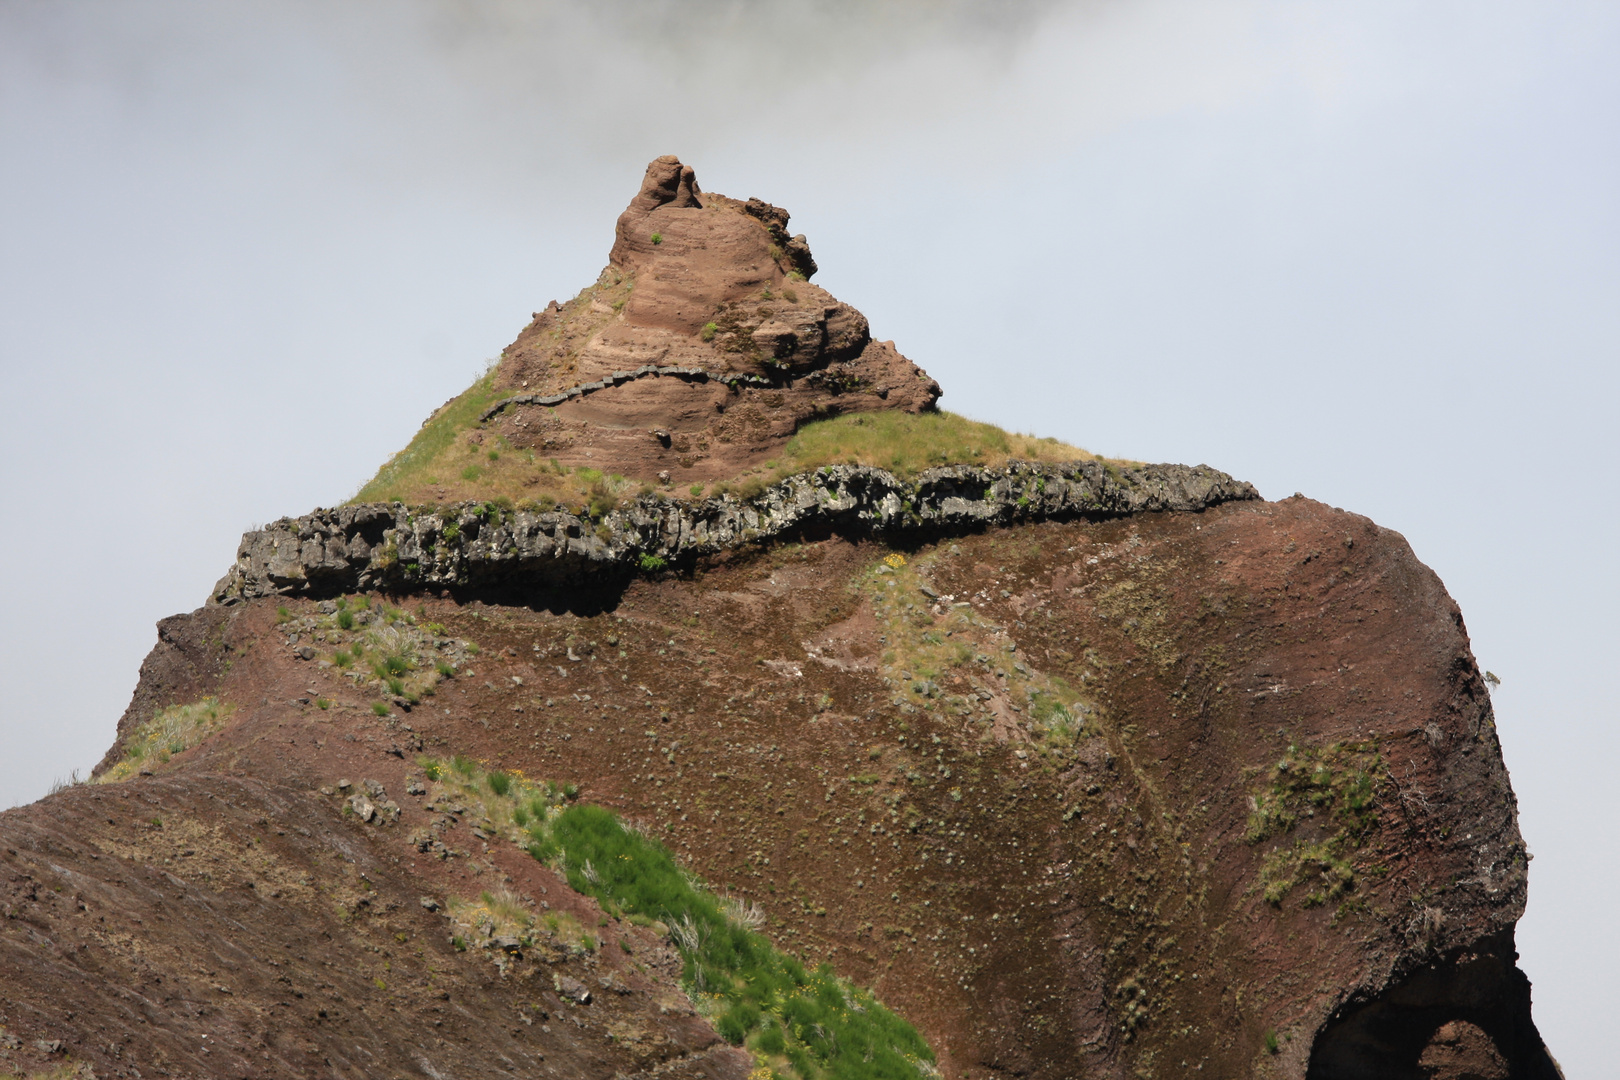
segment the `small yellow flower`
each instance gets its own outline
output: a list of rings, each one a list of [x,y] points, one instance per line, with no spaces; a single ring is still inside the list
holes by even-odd
[[[897,569],[905,565],[906,559],[899,553],[892,553],[884,558],[883,562],[892,568]]]

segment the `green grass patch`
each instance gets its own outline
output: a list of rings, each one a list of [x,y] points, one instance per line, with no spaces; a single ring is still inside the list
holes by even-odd
[[[855,588],[866,596],[886,644],[879,658],[880,670],[904,701],[926,711],[966,718],[983,725],[995,724],[996,709],[973,693],[952,694],[940,684],[943,674],[956,669],[982,681],[992,675],[1003,699],[1023,712],[1015,713],[1029,749],[1053,763],[1069,757],[1095,706],[1059,675],[1030,667],[1006,642],[1005,629],[972,607],[938,607],[920,592],[930,579],[940,551],[934,548],[910,560],[896,551],[873,563],[868,572],[856,579]]]
[[[1375,748],[1359,744],[1334,744],[1321,748],[1290,745],[1285,755],[1267,770],[1266,783],[1256,792],[1244,839],[1253,844],[1291,831],[1306,817],[1321,817],[1352,839],[1359,840],[1378,825],[1375,777],[1380,758]]]
[[[808,423],[789,441],[776,468],[788,475],[832,464],[858,464],[883,468],[908,479],[930,468],[948,464],[999,466],[1012,459],[1054,463],[1093,459],[1095,455],[1058,440],[1008,432],[996,426],[944,411],[915,414],[887,411],[847,415]]]
[[[917,414],[888,411],[852,414],[803,424],[778,458],[715,487],[715,492],[749,499],[782,479],[830,465],[859,465],[885,469],[901,479],[912,479],[928,469],[953,463],[996,468],[1012,460],[1052,463],[1092,460],[1095,455],[1055,439],[1017,434],[952,413],[941,411]]]
[[[1310,886],[1302,905],[1310,908],[1345,898],[1358,884],[1353,856],[1378,827],[1377,790],[1381,756],[1373,745],[1365,743],[1332,744],[1325,747],[1288,746],[1286,753],[1265,771],[1263,785],[1251,794],[1251,810],[1244,839],[1254,846],[1278,838],[1292,842],[1273,845],[1261,860],[1258,886],[1267,902],[1278,907],[1296,887]]]
[[[602,806],[570,803],[573,787],[534,783],[514,772],[489,771],[459,756],[447,763],[431,758],[418,759],[427,774],[452,785],[458,797],[477,804],[498,829],[515,828],[532,856],[563,872],[574,890],[596,898],[606,911],[643,924],[661,923],[684,959],[683,985],[726,1040],[748,1048],[762,1067],[787,1080],[911,1080],[935,1075],[932,1052],[914,1027],[824,964],[812,969],[779,949],[757,929],[765,918],[759,909],[716,894],[678,864],[670,851]],[[478,916],[498,921],[521,920],[521,912],[502,913],[486,894]],[[581,939],[582,948],[595,948],[595,939]]]
[[[474,426],[483,410],[505,395],[494,387],[494,375],[492,371],[476,381],[467,390],[437,411],[423,426],[404,449],[397,454],[357,493],[352,502],[407,501],[427,485],[427,476],[436,470],[434,466],[453,446],[461,432]]]
[[[593,468],[566,468],[553,459],[541,462],[532,452],[513,449],[501,437],[474,433],[482,411],[515,391],[496,387],[493,370],[433,415],[404,450],[400,451],[356,494],[352,502],[400,501],[417,506],[504,498],[527,509],[561,509],[598,518],[635,497],[652,492],[651,478],[608,476]],[[905,479],[942,464],[963,464],[996,467],[1013,460],[1054,463],[1093,459],[1093,454],[1055,439],[1014,433],[946,411],[913,415],[894,410],[846,415],[804,424],[774,460],[713,486],[711,493],[748,498],[787,476],[834,464],[854,464],[884,468]],[[443,533],[446,542],[455,543],[460,526],[450,525]],[[690,485],[690,497],[700,498],[708,487],[702,483]]]
[[[192,747],[222,728],[235,708],[214,697],[207,697],[195,703],[173,706],[157,711],[152,719],[136,727],[124,741],[125,758],[98,778],[99,783],[115,782],[127,779],[145,768],[155,768],[168,762],[172,756]]]

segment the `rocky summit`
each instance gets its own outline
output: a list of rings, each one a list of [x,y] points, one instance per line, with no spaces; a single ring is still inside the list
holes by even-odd
[[[571,465],[587,465],[647,480],[670,468],[700,479],[725,477],[772,456],[804,421],[821,415],[883,409],[927,411],[940,396],[940,386],[887,342],[873,341],[866,317],[810,281],[817,268],[804,235],[788,235],[789,212],[754,198],[743,201],[700,191],[692,169],[670,156],[650,163],[641,190],[618,220],[609,263],[593,288],[566,306],[548,305],[503,353],[495,385],[509,393],[486,410],[482,419],[513,444]]]
[[[1458,608],[1398,533],[1299,495],[1275,502],[1213,467],[1118,462],[939,411],[940,387],[811,279],[818,266],[783,209],[703,192],[691,167],[660,157],[617,223],[608,268],[577,297],[539,312],[491,370],[437,413],[352,501],[250,532],[198,610],[166,619],[94,778],[0,816],[0,1075],[111,1077],[489,1076],[888,1080],[1210,1077],[1549,1080],[1561,1075],[1538,1035],[1513,943],[1530,867],[1488,697]]]

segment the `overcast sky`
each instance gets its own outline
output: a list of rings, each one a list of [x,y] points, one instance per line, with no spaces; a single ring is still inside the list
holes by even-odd
[[[9,495],[0,501],[2,806],[30,800],[105,752],[160,617],[199,606],[248,526],[345,500],[543,306],[593,281],[648,158],[677,152],[706,188],[786,205],[814,248],[824,284],[942,382],[945,408],[1118,456],[1218,465],[1278,498],[1300,491],[1400,530],[1461,602],[1481,665],[1498,673],[1497,717],[1535,863],[1519,941],[1542,1032],[1572,1078],[1608,1073],[1620,1000],[1620,833],[1615,796],[1620,525],[1613,479],[1620,454],[1620,7],[1612,3],[966,2],[959,0],[504,3],[481,0],[110,2],[0,0],[0,446]]]

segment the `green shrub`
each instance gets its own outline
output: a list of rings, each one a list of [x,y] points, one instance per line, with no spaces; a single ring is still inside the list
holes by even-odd
[[[339,628],[346,631],[352,630],[354,623],[353,613],[347,610],[340,610],[337,614],[337,624]]]
[[[664,570],[668,563],[663,557],[643,552],[638,559],[639,567],[643,572],[652,573]]]
[[[450,663],[442,659],[438,659],[435,664],[435,668],[440,677],[449,678],[455,674],[454,668]]]
[[[662,243],[663,239],[662,234],[658,232],[651,233],[651,243],[654,245],[658,245]]]
[[[780,1028],[775,1023],[763,1027],[753,1045],[760,1051],[770,1056],[779,1056],[784,1054],[786,1047],[785,1040]]]
[[[460,479],[467,481],[477,481],[482,475],[482,470],[478,465],[474,464],[463,468],[460,473]]]
[[[488,774],[487,781],[491,791],[496,795],[504,798],[510,790],[512,781],[509,775],[500,771],[493,771]]]
[[[758,1019],[758,1010],[749,1005],[737,1005],[730,1009],[720,1017],[714,1026],[723,1039],[735,1045],[742,1044]],[[750,1013],[754,1014],[752,1023],[745,1017]]]
[[[1336,743],[1321,748],[1291,744],[1283,757],[1268,770],[1263,787],[1251,794],[1252,804],[1245,840],[1254,845],[1288,835],[1307,818],[1325,836],[1296,838],[1286,846],[1274,844],[1262,860],[1258,884],[1267,902],[1278,907],[1296,885],[1313,886],[1301,903],[1309,908],[1345,898],[1357,887],[1355,855],[1379,827],[1376,775],[1387,770],[1374,744]]]
[[[1378,826],[1374,779],[1380,762],[1378,753],[1356,744],[1334,744],[1320,748],[1305,747],[1290,745],[1285,756],[1270,769],[1266,787],[1256,792],[1245,838],[1252,844],[1291,831],[1304,811],[1321,812],[1353,839],[1359,839]]]
[[[708,342],[712,341],[715,337],[718,331],[718,327],[717,323],[711,321],[704,325],[700,334],[701,340]]]
[[[381,701],[373,702],[372,709],[373,713],[379,717],[383,717],[389,715],[389,707],[387,703]]]
[[[347,650],[339,649],[334,654],[333,659],[333,663],[341,669],[345,669],[351,666],[354,662],[354,658]]]

